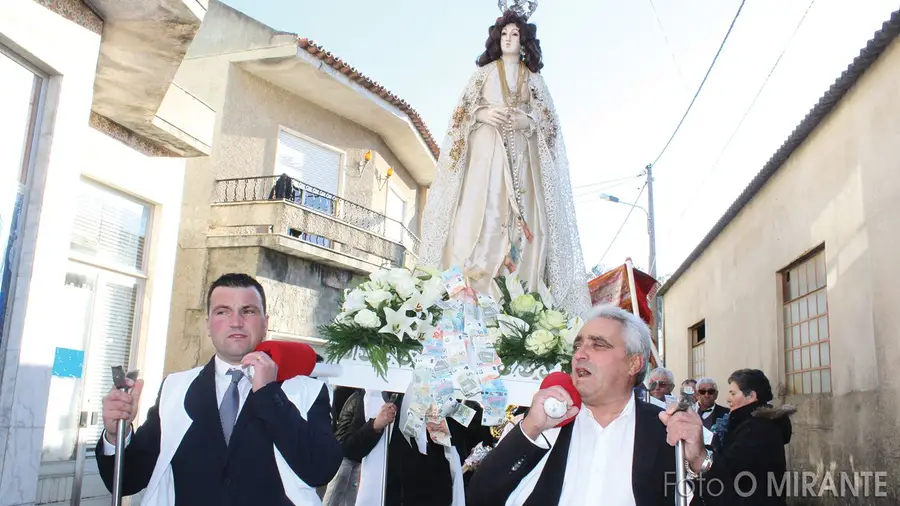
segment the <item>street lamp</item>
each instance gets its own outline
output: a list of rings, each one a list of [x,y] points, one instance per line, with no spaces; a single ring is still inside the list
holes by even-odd
[[[656,266],[655,235],[653,217],[645,208],[623,201],[617,197],[604,193],[598,195],[599,199],[632,207],[633,208],[639,209],[644,212],[647,218],[647,228],[650,242],[649,247],[649,262],[650,274],[655,280],[656,274]]]

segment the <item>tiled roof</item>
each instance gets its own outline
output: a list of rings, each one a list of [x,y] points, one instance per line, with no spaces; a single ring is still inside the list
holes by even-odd
[[[372,92],[391,104],[397,107],[406,114],[411,122],[415,127],[433,155],[437,159],[440,153],[440,149],[431,134],[420,115],[409,104],[392,93],[383,86],[363,74],[313,41],[305,38],[298,38],[298,46],[334,69],[345,75],[352,81]]]
[[[900,10],[893,13],[848,67],[837,79],[773,156],[748,185],[698,245],[666,282],[659,292],[659,296],[664,295],[703,253],[740,212],[754,197],[828,115],[834,110],[844,96],[857,82],[881,55],[884,51],[900,34]]]

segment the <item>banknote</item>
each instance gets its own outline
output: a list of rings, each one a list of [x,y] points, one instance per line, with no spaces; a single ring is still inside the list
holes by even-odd
[[[446,419],[442,419],[438,422],[426,422],[429,436],[434,443],[447,447],[451,447],[451,438],[448,425],[447,424]]]
[[[494,426],[499,425],[505,421],[505,412],[507,405],[507,392],[501,380],[495,379],[482,386],[482,404],[483,408],[482,425],[487,426]]]
[[[457,294],[465,289],[466,285],[460,267],[454,267],[442,273],[442,278],[444,282],[444,286],[449,296],[453,297]]]
[[[426,422],[425,417],[410,410],[407,411],[407,416],[406,421],[403,427],[401,427],[401,432],[406,436],[410,438],[416,438],[423,428]]]
[[[476,415],[476,411],[462,403],[459,403],[457,407],[450,417],[455,420],[463,426],[468,427]]]
[[[475,371],[466,365],[456,370],[453,377],[454,384],[462,391],[465,397],[470,397],[478,393],[481,389],[481,383]]]

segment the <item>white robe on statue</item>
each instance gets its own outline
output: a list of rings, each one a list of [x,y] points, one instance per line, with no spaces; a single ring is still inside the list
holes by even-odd
[[[452,118],[438,163],[435,181],[430,190],[423,215],[420,260],[422,265],[443,270],[459,266],[477,291],[499,297],[493,278],[508,274],[510,264],[531,291],[539,291],[539,281],[550,287],[557,305],[573,316],[582,316],[590,307],[586,268],[581,251],[563,136],[551,97],[541,74],[525,71],[523,84],[516,95],[517,81],[507,80],[510,96],[518,96],[517,108],[530,119],[530,129],[515,132],[512,141],[505,145],[503,131],[475,121],[475,113],[483,107],[505,107],[499,64],[495,61],[477,70],[464,91]],[[517,204],[513,183],[518,180],[522,207]],[[533,238],[529,241],[519,223],[522,217]]]

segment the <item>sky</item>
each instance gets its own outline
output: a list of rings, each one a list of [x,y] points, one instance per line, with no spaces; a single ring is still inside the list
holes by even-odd
[[[599,199],[602,192],[632,203],[638,196],[644,181],[636,176],[662,153],[654,168],[654,194],[658,277],[673,273],[895,9],[900,8],[896,0],[747,0],[715,65],[690,112],[668,148],[662,151],[690,103],[742,2],[738,0],[542,0],[530,21],[536,24],[544,56],[544,75],[561,120],[569,161],[586,268],[599,263],[612,268],[631,256],[636,266],[649,271],[647,221],[643,210],[635,210],[625,222],[630,206]],[[450,116],[484,46],[488,28],[500,13],[494,0],[343,0],[326,3],[319,0],[224,0],[229,5],[274,28],[310,38],[411,104],[421,114],[438,143],[443,140]],[[646,190],[637,205],[647,209]]]

